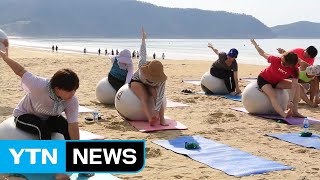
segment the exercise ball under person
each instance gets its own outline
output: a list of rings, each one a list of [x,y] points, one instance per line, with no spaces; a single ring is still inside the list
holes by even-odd
[[[96,97],[100,103],[107,104],[113,105],[114,104],[115,96],[117,92],[112,86],[109,82],[107,77],[106,77],[99,81],[96,87]]]
[[[202,76],[201,81],[201,86],[202,90],[206,93],[215,94],[229,94],[229,92],[224,83],[223,79],[220,79],[211,75],[210,72],[207,72]]]
[[[246,86],[242,94],[242,101],[243,105],[248,112],[254,114],[277,114],[274,109],[268,97],[261,91],[259,89],[257,82],[252,82]],[[283,110],[285,110],[287,106],[289,98],[288,92],[286,90],[280,89],[275,89],[276,97],[278,102]]]
[[[39,139],[38,135],[35,135],[19,129],[16,127],[16,123],[14,121],[14,117],[11,117],[7,119],[0,124],[0,140],[37,140]],[[52,139],[55,140],[64,140],[64,136],[62,134],[58,133],[52,133]]]
[[[135,95],[133,91],[130,89],[128,83],[120,88],[115,97],[115,107],[120,114],[126,118],[130,120],[142,120],[147,121],[148,119],[144,112],[143,113],[142,105],[139,98]],[[155,107],[155,103],[150,99],[149,104],[149,106],[153,108]],[[166,98],[164,98],[163,105],[165,108],[166,106]]]

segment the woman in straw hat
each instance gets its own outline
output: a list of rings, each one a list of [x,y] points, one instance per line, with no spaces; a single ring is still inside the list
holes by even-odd
[[[116,56],[112,58],[111,59],[113,65],[108,75],[108,80],[109,82],[116,91],[117,91],[125,84],[130,82],[133,74],[133,66],[131,57],[131,53],[128,49],[124,49]]]
[[[165,83],[167,78],[163,70],[163,66],[161,62],[156,60],[151,61],[147,61],[146,46],[145,40],[147,35],[144,30],[142,26],[142,41],[140,49],[140,55],[139,66],[138,64],[139,69],[135,72],[132,79],[130,83],[130,87],[133,91],[140,99],[145,113],[151,126],[160,121],[160,124],[164,126],[168,125],[164,118],[164,110],[163,103],[165,87]],[[155,108],[153,109],[148,106],[149,97],[153,99],[155,104]]]

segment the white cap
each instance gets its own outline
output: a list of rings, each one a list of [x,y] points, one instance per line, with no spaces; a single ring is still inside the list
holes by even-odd
[[[312,65],[314,66],[310,66],[306,68],[306,72],[308,75],[319,76],[320,74],[320,65]]]

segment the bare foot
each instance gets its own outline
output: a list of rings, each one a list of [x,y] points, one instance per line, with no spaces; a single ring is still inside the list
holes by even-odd
[[[287,109],[289,110],[285,111],[283,115],[282,116],[282,117],[287,118],[292,116],[293,115],[293,111],[291,109]]]
[[[56,180],[68,180],[71,178],[66,174],[56,174],[55,177]]]
[[[149,119],[149,124],[150,126],[154,126],[159,119],[156,117],[151,117],[151,119]]]
[[[315,104],[320,104],[320,99],[318,98],[315,99]]]
[[[168,126],[169,125],[165,119],[164,118],[162,119],[161,117],[160,121],[160,125],[163,126]]]
[[[305,118],[306,116],[303,115],[298,112],[293,112],[293,116],[292,114],[293,117]]]
[[[310,106],[316,108],[314,107],[318,107],[318,104],[314,103],[315,102],[310,102],[310,104],[307,104]]]

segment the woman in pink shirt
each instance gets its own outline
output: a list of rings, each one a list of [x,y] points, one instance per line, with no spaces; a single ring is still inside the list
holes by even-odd
[[[300,100],[300,86],[298,82],[299,74],[299,70],[296,65],[298,62],[298,57],[295,53],[291,52],[285,54],[280,57],[273,56],[266,53],[261,49],[254,39],[250,39],[252,43],[258,52],[261,56],[268,60],[269,66],[261,71],[258,77],[257,83],[260,89],[267,95],[270,100],[273,107],[277,113],[283,117],[288,117],[292,116],[299,117],[305,117],[298,112],[298,104]],[[275,93],[274,88],[281,89],[291,89],[291,93],[289,93],[289,100],[287,110],[283,111],[281,107],[276,98],[276,94]],[[292,75],[292,80],[288,79]]]

